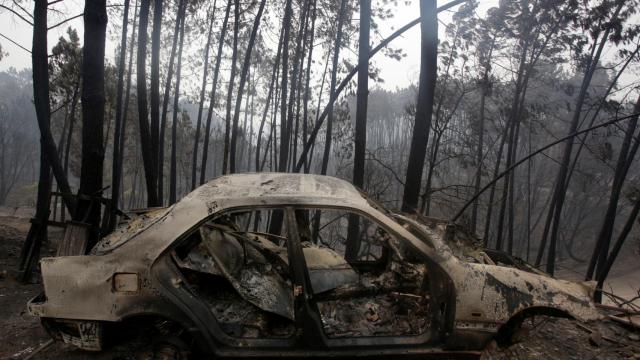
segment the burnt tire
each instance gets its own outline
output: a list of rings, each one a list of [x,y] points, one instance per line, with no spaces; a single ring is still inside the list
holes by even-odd
[[[172,336],[158,338],[154,343],[152,360],[188,360],[190,352],[190,346],[186,344],[183,340],[178,337]]]

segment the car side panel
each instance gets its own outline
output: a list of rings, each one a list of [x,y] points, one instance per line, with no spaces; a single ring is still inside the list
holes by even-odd
[[[167,305],[159,295],[158,291],[152,284],[143,262],[135,263],[130,263],[121,259],[116,260],[115,253],[104,256],[72,256],[42,259],[41,264],[46,298],[41,302],[29,302],[28,307],[31,314],[41,317],[85,320],[118,321],[131,316],[154,313],[166,313]]]
[[[468,348],[469,343],[479,345],[491,339],[499,330],[506,323],[513,317],[529,309],[548,309],[566,314],[583,321],[599,319],[600,315],[589,298],[589,290],[580,284],[538,275],[512,268],[480,264],[474,264],[459,262],[455,270],[450,271],[456,287],[456,314],[453,332],[449,342],[449,348]]]

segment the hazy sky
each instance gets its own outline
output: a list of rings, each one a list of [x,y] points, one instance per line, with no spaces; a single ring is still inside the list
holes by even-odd
[[[381,52],[374,59],[375,64],[381,69],[381,76],[385,81],[383,87],[391,89],[398,87],[403,87],[416,82],[419,66],[420,37],[419,26],[416,26],[390,44],[395,48],[402,48],[407,55],[401,62],[384,57]],[[18,18],[0,9],[0,34],[7,36],[29,50],[31,46],[32,34],[31,27]],[[419,14],[419,0],[399,1],[396,7],[395,16],[381,25],[380,32],[384,38],[396,29],[415,19]],[[0,36],[0,42],[4,51],[10,54],[0,62],[0,70],[5,70],[11,67],[19,69],[31,66],[30,54]],[[82,13],[83,1],[79,0],[65,0],[55,4],[51,8],[62,12],[66,17],[50,11],[49,26],[56,24],[64,19]],[[83,21],[80,17],[48,32],[49,48],[55,45],[59,37],[63,35],[69,25],[78,30],[81,40],[82,38]],[[108,38],[106,53],[108,58],[113,56],[116,43]],[[497,0],[481,0],[481,11],[497,4]],[[442,23],[447,23],[450,19],[450,13],[441,13],[439,18],[441,22],[439,30],[443,29]],[[109,4],[121,4],[121,1],[108,1]],[[440,0],[439,5],[445,4],[449,0]],[[342,53],[349,57],[349,49]],[[380,40],[373,40],[374,47]],[[357,21],[357,14],[354,14],[354,21]],[[122,21],[119,19],[110,19],[110,21]],[[357,53],[353,48],[351,56]],[[30,7],[27,11],[33,11]]]
[[[392,48],[402,48],[407,56],[400,61],[385,57],[381,52],[373,58],[373,64],[379,68],[385,83],[369,86],[379,86],[392,90],[398,87],[404,87],[417,82],[420,60],[420,37],[419,24],[391,43]],[[4,10],[0,9],[0,34],[8,37],[30,50],[32,38],[31,26]],[[380,23],[380,35],[384,38],[391,34],[397,29],[419,16],[419,0],[409,0],[407,1],[398,1],[394,7],[395,11],[394,17]],[[29,53],[0,36],[0,42],[4,52],[10,53],[0,63],[0,71],[13,67],[17,69],[31,68],[31,58]],[[53,5],[49,14],[49,26],[81,13],[84,5],[83,0],[64,0]],[[60,36],[64,35],[67,28],[71,26],[78,30],[82,42],[83,34],[83,19],[80,17],[49,31],[49,48],[54,46]],[[193,73],[185,73],[183,77],[185,93],[191,93],[194,87],[199,87],[201,70],[195,68]],[[636,75],[639,70],[637,65],[632,65],[618,82],[623,88],[636,81]],[[120,34],[108,34],[106,56],[112,62],[118,40]],[[439,14],[440,38],[444,38],[444,25],[451,22],[451,15],[458,7]],[[479,0],[478,14],[483,17],[489,7],[498,6],[498,0]],[[263,23],[262,30],[265,37],[275,44],[279,33]],[[341,58],[348,57],[353,64],[357,61],[357,49],[342,49]],[[321,51],[315,51],[314,56],[318,69],[316,73],[320,73],[325,61]],[[614,60],[615,48],[607,46],[603,55],[604,60]],[[190,51],[194,51],[198,43],[203,45],[204,39],[198,38],[190,40],[191,47]],[[376,46],[380,41],[380,36],[372,36],[372,45]],[[108,1],[108,5],[122,5],[122,0]],[[109,21],[121,23],[121,18],[115,16]],[[451,0],[439,0],[438,5],[446,4]],[[622,91],[612,95],[618,97],[627,92]],[[358,14],[354,14],[353,22],[358,22]],[[373,0],[375,6],[380,0]],[[136,1],[131,0],[132,5]],[[32,2],[26,2],[31,6]]]

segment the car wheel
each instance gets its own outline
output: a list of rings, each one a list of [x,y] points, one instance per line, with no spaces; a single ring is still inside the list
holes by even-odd
[[[154,345],[153,350],[153,360],[184,360],[188,359],[190,351],[190,347],[181,339],[177,337],[162,337],[157,340]]]

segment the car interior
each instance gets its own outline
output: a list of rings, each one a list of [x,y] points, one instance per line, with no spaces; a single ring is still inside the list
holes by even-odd
[[[424,334],[430,324],[427,266],[404,249],[404,243],[382,226],[368,216],[344,209],[298,208],[294,210],[295,224],[287,224],[284,209],[260,209],[229,211],[215,216],[189,235],[172,250],[172,257],[193,293],[206,303],[222,329],[227,335],[239,338],[290,338],[295,332],[293,288],[287,248],[290,231],[297,231],[313,293],[311,297],[318,309],[322,329],[328,338],[391,336],[412,336]]]

